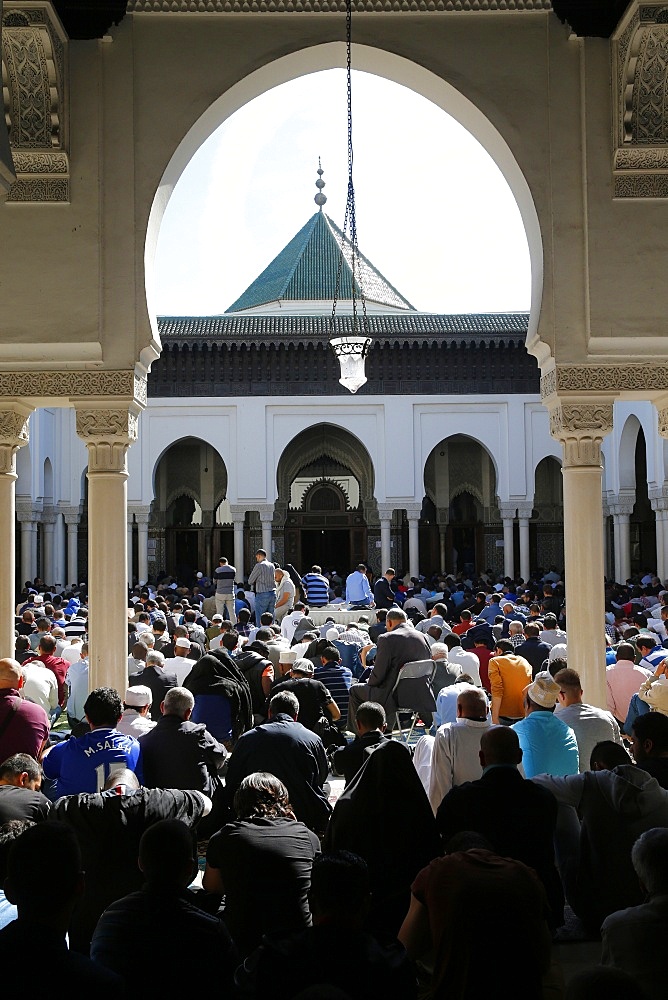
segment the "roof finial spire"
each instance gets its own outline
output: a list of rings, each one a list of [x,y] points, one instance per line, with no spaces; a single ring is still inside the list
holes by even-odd
[[[323,172],[321,165],[320,156],[319,158],[319,164],[317,172],[319,176],[315,183],[318,189],[318,193],[315,195],[314,200],[320,211],[327,200],[327,196],[323,193],[322,189],[325,187],[325,183],[322,179]]]

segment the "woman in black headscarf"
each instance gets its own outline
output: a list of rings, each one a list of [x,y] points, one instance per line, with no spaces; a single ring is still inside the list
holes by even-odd
[[[348,850],[364,858],[369,868],[372,892],[371,930],[395,937],[407,912],[410,901],[410,887],[418,872],[441,854],[441,845],[433,813],[407,747],[400,742],[388,740],[369,752],[369,758],[345,789],[335,805],[324,839],[324,850],[329,851]]]
[[[241,735],[253,726],[250,688],[246,677],[226,650],[219,649],[206,654],[196,661],[184,682],[184,686],[193,694],[196,701],[190,721],[204,723],[211,734],[230,750]]]

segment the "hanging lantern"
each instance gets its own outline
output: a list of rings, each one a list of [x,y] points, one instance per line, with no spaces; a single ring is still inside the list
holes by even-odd
[[[348,177],[347,198],[334,299],[330,327],[330,345],[339,360],[341,371],[340,384],[353,394],[366,382],[365,363],[372,341],[370,335],[362,277],[363,273],[357,239],[354,186],[353,180],[352,109],[351,46],[352,38],[352,0],[346,0],[347,86],[348,160]],[[337,327],[341,325],[341,316],[337,324],[336,311],[341,285],[341,279],[346,241],[348,245],[352,275],[352,320],[349,331],[341,333]],[[361,305],[361,316],[358,310]]]

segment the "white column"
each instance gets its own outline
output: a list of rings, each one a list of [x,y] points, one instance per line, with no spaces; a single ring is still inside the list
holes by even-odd
[[[607,501],[605,499],[602,504],[602,527],[603,549],[604,571],[604,576],[609,577],[610,573],[610,548],[609,543],[608,520],[610,513]]]
[[[234,538],[234,564],[236,571],[236,577],[237,581],[243,581],[244,577],[244,538],[245,508],[230,506],[233,526]]]
[[[29,408],[17,403],[0,410],[0,658],[13,657],[14,651],[15,574],[16,568],[15,543],[15,484],[17,479],[16,466],[16,454],[19,448],[28,442],[28,426]]]
[[[135,506],[133,509],[135,518],[138,528],[137,536],[138,556],[138,580],[147,582],[149,573],[148,566],[148,533],[150,518],[150,507],[143,506],[139,508]]]
[[[514,578],[514,568],[515,564],[514,551],[514,521],[517,509],[517,505],[513,503],[503,502],[499,502],[499,509],[502,521],[503,529],[504,555],[504,577]]]
[[[635,495],[628,494],[626,495],[609,499],[609,508],[613,516],[614,541],[615,581],[624,584],[630,575],[630,515],[632,514],[635,501]]]
[[[388,568],[392,567],[391,544],[391,528],[393,513],[393,508],[389,505],[384,505],[378,504],[379,520],[380,518],[381,550],[380,558],[381,564],[380,571],[382,575]]]
[[[533,511],[533,502],[518,503],[519,533],[520,563],[520,575],[526,584],[529,578],[531,570],[530,563],[530,521]]]
[[[69,585],[79,583],[78,558],[78,529],[80,518],[80,512],[78,507],[68,509],[63,513],[67,531],[67,559],[66,582]]]
[[[32,503],[19,502],[15,504],[21,532],[21,554],[20,581],[21,587],[28,580],[32,581],[38,572],[32,557],[36,551],[36,539],[37,525],[35,519],[35,515]]]
[[[66,583],[65,560],[65,529],[63,517],[60,510],[56,510],[56,517],[54,531],[54,567],[55,582],[64,587]]]
[[[127,679],[127,448],[137,437],[137,416],[138,406],[131,404],[122,408],[92,408],[90,401],[85,409],[77,409],[76,420],[77,433],[85,441],[88,451],[88,523],[89,527],[88,559],[90,641],[90,687],[110,686],[123,693]]]
[[[604,622],[603,545],[601,528],[602,508],[602,478],[601,445],[603,438],[612,428],[612,404],[604,401],[583,401],[563,402],[556,400],[550,408],[551,434],[563,443],[563,492],[565,569],[567,584],[568,663],[580,674],[586,702],[601,708],[606,707],[606,683],[604,646],[601,642],[601,630]]]
[[[262,505],[257,508],[259,514],[262,530],[262,547],[267,553],[268,560],[272,561],[272,526],[274,511],[272,505]]]
[[[52,587],[55,581],[54,573],[55,567],[55,548],[54,541],[55,515],[52,509],[45,509],[42,516],[43,532],[43,541],[42,578],[47,588]]]
[[[656,534],[656,573],[662,583],[668,575],[668,486],[650,492],[651,505],[655,514]]]
[[[420,572],[419,559],[419,519],[421,512],[421,506],[406,507],[409,531],[409,573],[411,577],[417,578]]]
[[[657,575],[662,582],[665,578],[666,573],[665,552],[666,539],[665,536],[666,523],[664,517],[666,511],[655,511],[656,549],[656,557]]]
[[[133,530],[134,520],[134,515],[128,511],[127,524],[127,577],[128,589],[131,590],[133,583],[133,544],[134,534]]]

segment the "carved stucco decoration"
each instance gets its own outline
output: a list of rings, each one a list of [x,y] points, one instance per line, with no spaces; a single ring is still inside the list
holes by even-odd
[[[543,400],[558,392],[583,392],[590,391],[597,392],[648,391],[668,389],[668,365],[633,364],[622,365],[559,365],[541,378],[541,396]]]
[[[50,3],[36,3],[29,6],[5,0],[2,22],[2,68],[4,111],[17,180],[11,186],[7,200],[11,202],[65,202],[69,200],[69,169],[67,123],[67,39]]]
[[[668,407],[663,409],[659,410],[658,417],[658,425],[659,433],[663,438],[668,438]]]
[[[0,372],[0,397],[5,396],[28,398],[60,397],[66,399],[75,399],[79,397],[129,397],[141,405],[146,405],[147,393],[146,379],[136,374],[133,370],[119,371],[50,371],[41,372],[22,371],[16,372]]]
[[[16,475],[16,454],[19,448],[27,444],[29,440],[29,427],[28,422],[29,414],[22,410],[8,409],[0,411],[0,474]]]
[[[564,467],[575,466],[601,466],[601,444],[604,436],[612,430],[613,422],[613,403],[583,402],[562,402],[550,408],[550,432],[553,437],[561,442],[564,450]]]
[[[76,409],[76,432],[87,444],[89,455],[88,474],[100,472],[117,472],[127,474],[126,459],[128,446],[136,440],[138,435],[138,416],[132,409],[113,409]]]
[[[628,8],[612,40],[615,77],[615,106],[613,168],[614,198],[668,198],[668,4],[666,0],[634,1]]]
[[[129,13],[235,13],[311,13],[316,12],[345,13],[345,0],[128,0],[127,9]],[[353,0],[353,11],[361,13],[469,12],[480,11],[550,11],[552,7],[551,0]]]

